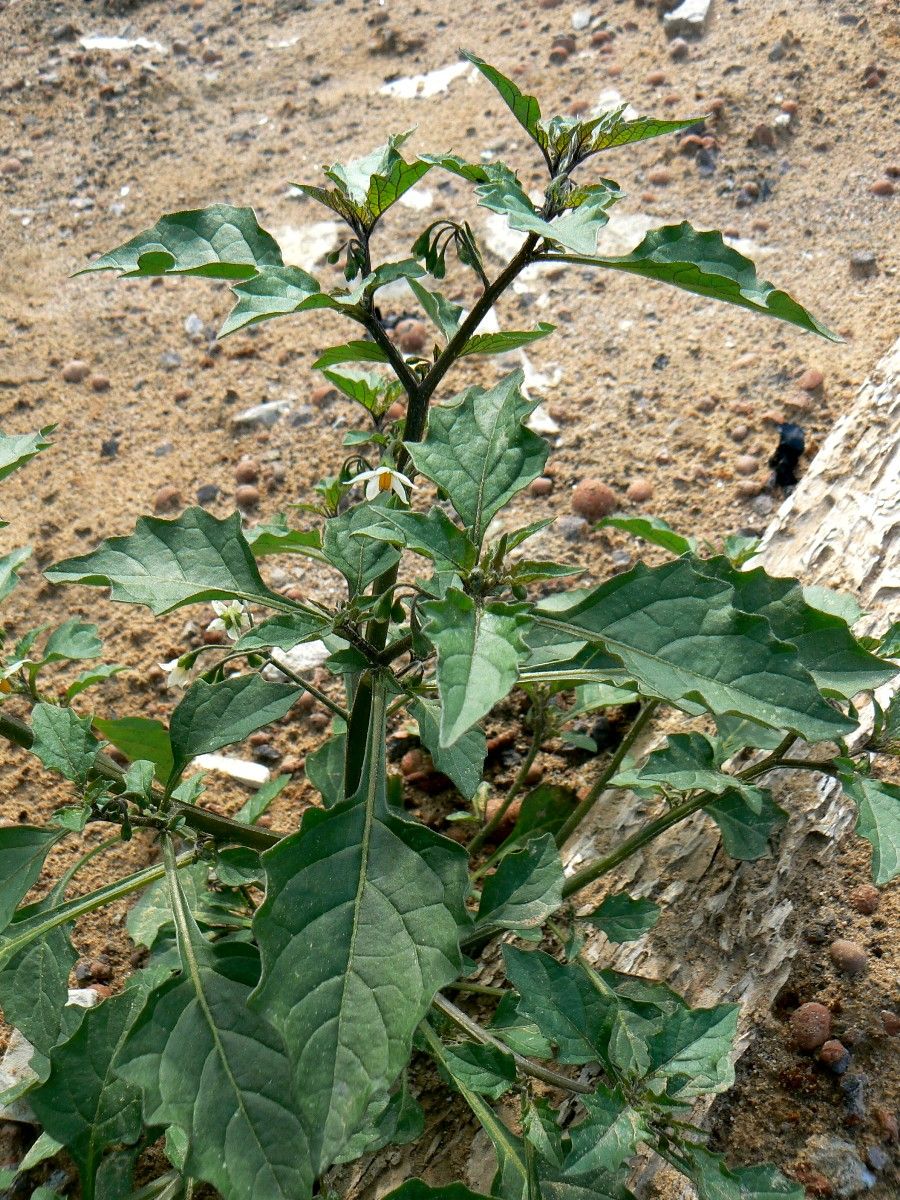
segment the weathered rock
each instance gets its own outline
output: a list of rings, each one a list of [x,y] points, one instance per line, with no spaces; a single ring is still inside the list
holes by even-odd
[[[848,900],[851,906],[857,911],[865,915],[871,915],[877,911],[880,901],[880,890],[871,884],[860,884],[849,893]]]
[[[219,487],[214,483],[199,485],[196,494],[197,503],[204,506],[214,502],[218,497],[220,493]]]
[[[708,21],[711,4],[711,0],[685,0],[679,5],[663,15],[663,23],[667,36],[673,38],[677,36],[692,37],[698,37],[702,36]]]
[[[243,458],[237,464],[235,470],[235,478],[238,484],[252,484],[257,482],[259,478],[260,470],[259,464],[252,458]]]
[[[823,385],[824,379],[823,373],[818,368],[806,368],[797,379],[798,386],[803,390],[811,392],[817,390]]]
[[[242,509],[251,509],[256,507],[259,503],[260,495],[258,488],[250,484],[241,484],[236,488],[235,497],[238,507]]]
[[[824,1005],[817,1002],[809,1002],[802,1005],[791,1014],[790,1023],[794,1043],[801,1049],[809,1051],[818,1049],[828,1040],[831,1029],[831,1011]]]
[[[171,511],[181,506],[181,497],[177,488],[172,485],[163,485],[156,493],[154,497],[154,511],[158,513],[163,512]]]
[[[62,370],[62,377],[65,382],[72,383],[79,383],[84,381],[90,373],[90,368],[87,362],[78,359],[74,359],[65,364]]]
[[[234,433],[243,433],[262,428],[268,428],[274,425],[282,416],[291,411],[291,405],[286,401],[270,401],[252,407],[232,417],[232,428]]]
[[[838,1039],[830,1039],[823,1044],[818,1053],[819,1060],[834,1074],[843,1074],[849,1065],[850,1059],[850,1052]]]
[[[647,479],[640,478],[632,481],[629,485],[626,491],[626,498],[633,503],[639,504],[647,502],[652,498],[654,489],[652,483]]]
[[[870,278],[878,273],[877,258],[874,252],[867,250],[852,252],[849,260],[851,273],[858,278]]]
[[[826,1134],[816,1134],[808,1139],[804,1147],[802,1158],[824,1175],[830,1184],[834,1195],[840,1197],[852,1197],[872,1187],[875,1182],[875,1177],[858,1156],[851,1142]]]
[[[575,513],[589,521],[596,521],[612,513],[618,505],[618,500],[614,491],[601,481],[593,479],[586,479],[577,484],[572,493],[572,506]]]
[[[866,971],[868,963],[868,957],[864,948],[857,943],[847,939],[838,939],[832,943],[829,949],[829,955],[834,965],[839,971],[851,975],[859,975]]]

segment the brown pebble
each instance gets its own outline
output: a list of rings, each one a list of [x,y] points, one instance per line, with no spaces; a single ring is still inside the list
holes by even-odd
[[[756,480],[745,480],[738,481],[737,490],[740,495],[747,498],[752,498],[758,496],[763,490],[763,484]]]
[[[745,424],[737,424],[729,428],[728,433],[733,442],[740,443],[746,440],[750,432],[749,427]]]
[[[871,186],[870,189],[871,194],[880,197],[889,197],[894,195],[896,189],[894,183],[889,179],[876,180]]]
[[[512,801],[497,829],[497,835],[500,835],[511,827],[518,818],[521,810],[521,799],[517,798]],[[492,821],[504,801],[504,797],[498,796],[488,800],[485,810],[486,821]]]
[[[760,123],[754,129],[750,139],[750,144],[755,147],[760,148],[762,147],[771,148],[775,147],[775,135],[772,127],[764,123]]]
[[[388,420],[395,421],[405,418],[406,410],[405,404],[401,401],[396,401],[386,410],[386,416]]]
[[[888,1010],[881,1010],[881,1014],[882,1023],[886,1034],[890,1036],[897,1036],[900,1032],[900,1015]]]
[[[697,401],[695,406],[698,411],[702,413],[710,413],[716,408],[717,402],[713,397],[703,397]]]
[[[809,1002],[802,1005],[791,1014],[790,1021],[791,1030],[794,1042],[798,1048],[809,1051],[816,1050],[828,1040],[831,1030],[831,1011],[824,1005],[817,1002]]]
[[[423,749],[415,748],[407,751],[400,760],[400,768],[403,775],[408,776],[433,769],[433,764],[429,755]]]
[[[781,105],[781,111],[793,116],[798,111],[799,105],[797,101],[793,100],[784,100]]]
[[[323,712],[313,712],[309,717],[307,722],[310,728],[321,732],[327,728],[330,724],[331,719],[329,715]]]
[[[607,68],[607,74],[611,77],[617,77],[621,75],[623,69],[620,63],[610,63]]]
[[[415,354],[421,353],[426,347],[428,340],[428,330],[422,321],[411,319],[404,319],[397,324],[395,331],[396,339],[404,353]]]
[[[806,368],[797,379],[798,386],[803,390],[811,392],[816,390],[821,387],[824,381],[824,376],[822,372],[816,368]]]
[[[173,395],[173,402],[180,404],[184,404],[190,397],[192,391],[188,388],[178,388]]]
[[[528,769],[525,778],[526,785],[534,785],[540,782],[544,776],[544,771],[542,767],[535,763]]]
[[[243,484],[252,484],[257,482],[260,472],[259,464],[251,458],[243,458],[237,464],[235,470],[235,478],[238,483]]]
[[[850,905],[857,911],[865,915],[871,915],[877,911],[880,901],[880,893],[878,888],[871,884],[860,884],[849,893],[848,900]]]
[[[818,1052],[818,1058],[825,1065],[831,1067],[841,1062],[849,1053],[845,1046],[839,1040],[833,1039],[828,1039],[821,1047]]]
[[[689,44],[684,38],[675,38],[669,44],[669,55],[673,60],[678,61],[686,58],[689,53]]]
[[[751,455],[741,455],[735,461],[734,467],[737,473],[743,476],[748,476],[754,474],[758,468],[758,460]]]
[[[608,30],[595,30],[591,35],[591,46],[600,46],[611,42],[613,38],[612,32]]]
[[[572,508],[579,515],[588,520],[598,520],[610,514],[616,509],[618,502],[616,495],[606,484],[594,479],[586,479],[577,484],[572,493]]]
[[[863,947],[857,943],[846,939],[838,939],[829,946],[829,955],[834,965],[838,970],[851,975],[857,975],[863,973],[867,968],[867,954]]]
[[[562,65],[569,60],[571,52],[563,45],[558,45],[551,48],[548,58],[550,63],[557,65]]]
[[[647,74],[644,81],[651,86],[660,86],[666,82],[665,72],[659,69],[655,69]]]
[[[65,382],[72,383],[79,383],[84,381],[90,373],[90,367],[85,361],[76,359],[65,364],[62,371],[62,377]]]
[[[647,502],[652,498],[654,489],[652,484],[649,480],[640,478],[635,480],[630,483],[626,491],[626,496],[631,502],[639,504]]]
[[[315,407],[320,407],[337,396],[337,391],[333,386],[325,384],[321,384],[312,389],[310,396],[310,401]]]
[[[220,629],[215,629],[205,628],[202,634],[202,640],[205,645],[223,645],[229,642],[226,630]]]
[[[239,508],[246,509],[254,508],[258,505],[260,497],[259,491],[255,486],[248,484],[242,484],[236,488],[235,494],[235,498]]]
[[[672,173],[668,168],[660,167],[652,170],[648,172],[647,178],[650,183],[655,186],[666,186],[672,181]]]
[[[535,497],[543,497],[551,494],[554,488],[554,484],[552,479],[545,476],[541,476],[532,481],[529,487],[529,494]]]
[[[17,158],[11,157],[4,160],[0,166],[0,173],[10,176],[18,174],[23,170],[23,163]]]
[[[90,377],[90,388],[96,393],[103,393],[109,390],[111,385],[108,377],[99,374]]]
[[[539,0],[539,8],[548,10],[559,7],[563,0]]]
[[[171,485],[164,485],[157,492],[154,498],[154,509],[157,513],[166,511],[170,511],[181,506],[182,501],[178,489]]]
[[[885,1141],[894,1142],[898,1141],[898,1123],[896,1115],[892,1113],[886,1108],[879,1106],[875,1106],[872,1111],[874,1117],[883,1133]]]

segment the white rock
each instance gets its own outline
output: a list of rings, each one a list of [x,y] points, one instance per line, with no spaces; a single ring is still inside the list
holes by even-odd
[[[302,643],[288,651],[284,651],[276,648],[272,650],[272,658],[278,663],[282,663],[290,670],[296,674],[303,674],[312,671],[323,663],[329,656],[331,652],[323,641],[315,640]],[[274,668],[268,667],[263,673],[268,678],[267,672],[275,672]]]
[[[478,72],[467,62],[457,62],[424,74],[419,74],[400,78],[383,85],[379,90],[380,94],[403,100],[422,99],[441,93],[447,92],[451,82],[468,73],[472,79]]]
[[[200,755],[192,761],[195,765],[203,770],[216,771],[225,774],[241,783],[256,787],[260,786],[268,781],[271,773],[269,769],[262,764],[229,756],[213,754]]]
[[[142,37],[132,39],[123,37],[100,35],[89,35],[80,38],[80,46],[87,50],[98,50],[116,52],[120,52],[138,48],[162,54],[168,54],[168,48],[159,42]]]
[[[538,404],[525,423],[527,427],[537,434],[546,435],[553,435],[560,432],[560,426],[549,414],[542,405]]]
[[[284,262],[310,271],[338,246],[340,237],[340,228],[337,222],[325,220],[311,223],[300,227],[285,226],[273,232],[282,250]]]
[[[184,320],[184,331],[191,340],[201,340],[204,332],[204,323],[197,313],[192,313]]]
[[[592,14],[590,8],[583,8],[574,10],[571,16],[571,20],[572,28],[576,31],[580,31],[586,29],[590,23]]]
[[[624,101],[622,95],[617,89],[609,88],[601,92],[594,107],[591,112],[591,116],[595,117],[621,107]],[[639,112],[629,103],[621,114],[623,119],[632,120],[637,118]]]
[[[550,373],[538,371],[534,367],[525,351],[520,348],[519,356],[524,376],[521,391],[528,399],[534,394],[542,394],[558,386],[562,378],[562,369],[556,365]],[[537,432],[559,432],[558,427],[552,430],[546,428],[539,430],[534,426]],[[544,422],[553,422],[548,413],[544,414]]]
[[[414,186],[402,195],[399,200],[400,204],[415,211],[425,211],[431,208],[433,203],[433,194],[432,190],[421,186]]]
[[[711,0],[683,0],[683,2],[671,11],[664,14],[663,19],[665,31],[669,37],[682,36],[701,36],[705,29],[711,6]]]
[[[246,432],[254,429],[271,427],[284,415],[291,411],[290,403],[282,400],[266,402],[252,407],[237,415],[232,418],[233,433]]]

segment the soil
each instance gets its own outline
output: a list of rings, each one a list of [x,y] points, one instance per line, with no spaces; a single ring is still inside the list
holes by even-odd
[[[146,610],[114,605],[98,590],[50,588],[39,569],[131,528],[165,487],[187,505],[204,484],[220,488],[208,510],[221,517],[234,509],[237,463],[247,455],[259,463],[259,520],[310,497],[313,485],[342,462],[341,434],[359,423],[348,402],[323,394],[312,363],[321,350],[349,335],[331,313],[273,322],[219,344],[206,337],[230,308],[226,285],[199,280],[127,281],[71,274],[167,212],[221,202],[254,204],[262,225],[282,238],[330,215],[289,190],[288,181],[318,182],[320,163],[359,155],[390,132],[416,127],[410,149],[503,156],[534,186],[540,175],[520,129],[485,83],[463,76],[429,99],[400,100],[378,91],[386,81],[455,63],[459,44],[475,48],[540,97],[545,112],[566,112],[614,87],[641,112],[665,116],[711,112],[704,132],[714,140],[699,160],[668,138],[609,155],[597,166],[630,193],[619,207],[630,216],[723,229],[749,250],[763,275],[792,293],[846,340],[836,345],[676,290],[562,267],[540,276],[498,306],[502,328],[528,328],[541,318],[556,322],[556,334],[528,349],[531,365],[550,378],[533,386],[557,425],[550,496],[518,498],[509,523],[572,515],[571,489],[586,478],[607,484],[622,502],[710,540],[763,528],[782,497],[767,467],[784,419],[803,425],[808,459],[896,333],[896,201],[871,186],[896,177],[895,68],[900,28],[889,0],[715,2],[708,32],[675,61],[652,3],[586,4],[596,19],[565,63],[548,61],[555,36],[571,33],[571,7],[511,0],[461,12],[457,4],[194,0],[190,3],[0,0],[0,199],[7,284],[0,299],[0,422],[7,433],[56,424],[55,448],[4,484],[2,550],[28,541],[35,551],[3,613],[10,634],[77,615],[100,625],[107,658],[129,670],[82,700],[80,711],[166,717],[176,700],[156,665],[197,644],[209,615],[191,610],[156,620]],[[873,1109],[898,1110],[897,1047],[880,1026],[880,1009],[896,1009],[897,890],[869,918],[847,907],[847,891],[867,878],[867,849],[852,841],[823,873],[797,878],[793,899],[817,929],[863,942],[870,971],[853,980],[835,975],[818,932],[738,1067],[738,1086],[713,1109],[713,1142],[736,1161],[764,1158],[796,1172],[805,1138],[821,1129],[866,1148],[882,1140]],[[789,1047],[785,1019],[794,1003],[815,998],[833,1004],[842,1030],[855,1029],[854,1066],[869,1075],[868,1116],[850,1127],[838,1080]],[[460,181],[433,174],[422,181],[433,201],[425,213],[397,205],[378,236],[384,258],[404,256],[423,225],[462,208],[480,237],[487,221]],[[270,739],[295,777],[270,810],[273,827],[290,830],[313,795],[299,762],[324,736],[321,709],[281,724]],[[4,820],[40,822],[67,797],[31,759],[11,750],[2,754]],[[568,540],[555,530],[541,535],[541,555],[575,559],[590,583],[634,561],[634,541],[570,524]],[[109,956],[116,987],[130,968],[131,950],[117,905],[80,924],[74,940],[84,957]],[[153,843],[140,835],[85,867],[73,890],[87,890],[154,859]],[[302,560],[268,560],[263,571],[274,586],[335,600],[339,584]],[[236,437],[232,416],[265,400],[286,400],[299,420]],[[593,765],[550,753],[538,761],[546,778],[582,787]],[[146,38],[168,49],[84,50],[78,39],[96,33]],[[497,363],[468,359],[441,392],[497,379]],[[102,833],[89,832],[52,852],[38,890]],[[246,794],[217,775],[206,797],[218,811],[234,812]],[[474,279],[455,269],[446,287],[454,299],[471,304]],[[74,358],[88,362],[91,376],[66,384],[62,367]],[[651,497],[632,506],[625,491],[639,480],[651,484]],[[897,1195],[887,1168],[869,1196]],[[824,377],[811,391],[797,382],[811,368]],[[424,810],[449,809],[450,801],[419,798]],[[511,778],[515,763],[496,763],[497,782]],[[193,341],[184,324],[194,314],[204,331]],[[515,714],[507,709],[488,732],[508,728]],[[317,263],[318,277],[336,282],[336,269]],[[386,302],[385,315],[404,316],[403,302]],[[850,260],[866,251],[875,257],[871,269]],[[605,44],[591,44],[598,28],[613,35]],[[775,120],[795,106],[786,129]]]

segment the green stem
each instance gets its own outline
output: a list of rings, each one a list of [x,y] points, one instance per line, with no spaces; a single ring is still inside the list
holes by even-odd
[[[602,771],[585,797],[576,807],[556,835],[557,845],[561,847],[572,835],[591,811],[610,781],[614,777],[626,756],[650,721],[661,703],[657,700],[648,700],[622,741],[606,768]]]
[[[338,704],[330,699],[324,692],[292,670],[285,664],[277,660],[270,654],[265,654],[265,658],[268,663],[288,678],[313,696],[334,714],[346,722],[349,718],[349,713]]]
[[[540,706],[535,710],[532,741],[525,758],[521,764],[506,796],[492,817],[475,836],[469,846],[469,857],[474,856],[502,823],[512,803],[524,787],[527,776],[541,748],[546,723],[544,706]]]
[[[103,841],[83,854],[71,864],[56,883],[51,894],[55,898],[62,899],[72,880],[79,870],[95,857],[109,849],[122,844],[122,838],[117,835]]]
[[[494,998],[501,998],[509,993],[509,989],[460,981],[447,985],[454,990],[468,994],[482,995]]]

